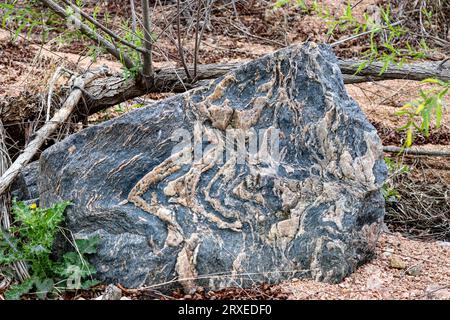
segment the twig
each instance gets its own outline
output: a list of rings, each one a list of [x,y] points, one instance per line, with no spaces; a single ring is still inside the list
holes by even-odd
[[[399,20],[401,21],[398,21],[389,25],[390,26],[384,26],[373,29],[354,35],[348,37],[337,41],[330,44],[331,48],[332,47],[339,45],[343,43],[360,37],[371,33],[383,30],[387,28],[401,24],[403,21],[404,20]]]
[[[67,0],[63,0],[63,2],[72,7],[75,11],[77,13],[103,31],[117,41],[133,49],[142,53],[146,53],[148,51],[147,50],[136,46],[136,45],[127,41],[116,34],[111,30],[93,18],[82,10],[77,6]]]
[[[182,64],[188,80],[190,81],[192,78],[186,63],[184,55],[184,50],[182,44],[181,38],[180,23],[181,25],[180,18],[181,13],[180,8],[180,0],[177,0],[177,31],[178,49],[181,61]]]
[[[207,0],[207,6],[204,18],[204,22],[201,29],[200,34],[197,38],[197,32],[199,31],[196,31],[196,46],[194,56],[195,60],[194,61],[194,79],[198,78],[197,77],[197,70],[198,72],[197,63],[198,59],[199,51],[201,44],[204,32],[206,28],[207,21],[209,21],[209,17],[213,4],[215,0]],[[198,22],[199,21],[199,17],[197,21]]]
[[[386,146],[382,148],[384,152],[393,153],[401,153],[413,155],[431,156],[438,157],[450,157],[450,151],[425,150],[417,149],[418,148],[407,149],[399,147],[393,146]]]
[[[99,43],[111,54],[118,60],[124,63],[125,67],[129,69],[134,69],[134,64],[125,52],[120,52],[115,46],[103,37],[97,33],[73,15],[68,15],[66,11],[60,6],[52,0],[39,0],[57,14],[63,18],[76,25],[80,30],[80,31],[91,39]]]
[[[144,37],[146,41],[145,43],[146,53],[143,53],[143,72],[144,76],[148,77],[152,77],[153,75],[152,49],[151,25],[150,9],[149,0],[142,0],[143,14]]]
[[[137,27],[137,19],[135,7],[134,0],[130,0],[131,13],[132,21],[132,29],[133,33],[136,33]]]
[[[200,45],[199,36],[200,16],[202,0],[198,0],[197,3],[196,26],[195,35],[194,54],[194,73],[193,78],[195,79],[197,75],[197,71],[198,53]]]
[[[51,105],[54,88],[56,82],[60,77],[61,70],[63,69],[63,66],[58,66],[53,76],[50,81],[49,86],[49,90],[47,98],[47,106],[46,121],[48,122],[50,119]]]
[[[264,38],[253,34],[237,26],[230,21],[229,24],[238,30],[251,37],[267,42],[278,45],[278,46],[285,47],[286,45],[282,43],[275,40]]]

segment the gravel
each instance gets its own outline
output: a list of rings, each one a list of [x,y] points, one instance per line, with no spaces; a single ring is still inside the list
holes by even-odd
[[[383,234],[380,238],[376,252],[376,257],[370,262],[364,265],[340,284],[330,284],[320,283],[309,280],[298,280],[284,283],[280,286],[288,295],[288,299],[319,299],[323,300],[358,299],[427,299],[450,300],[450,248],[449,243],[440,241],[430,242],[417,241],[406,238],[395,232],[395,234]],[[405,268],[398,268],[398,264],[392,265],[393,259],[405,266]]]

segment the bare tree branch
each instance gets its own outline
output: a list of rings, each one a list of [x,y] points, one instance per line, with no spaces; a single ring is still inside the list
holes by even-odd
[[[103,37],[97,33],[73,15],[68,15],[64,9],[52,0],[39,0],[44,4],[52,10],[57,14],[63,18],[74,24],[79,28],[81,32],[96,42],[100,44],[111,54],[118,60],[123,62],[127,69],[133,69],[134,65],[131,59],[125,53],[121,52],[111,43]]]
[[[67,0],[63,0],[63,2],[71,7],[77,13],[103,31],[110,36],[115,40],[129,47],[130,48],[142,53],[146,53],[148,51],[145,49],[137,46],[127,41],[116,34],[111,30],[100,23],[89,15],[83,11],[77,6]],[[135,29],[132,30],[135,31]]]
[[[19,173],[22,168],[28,164],[47,139],[61,124],[66,122],[75,109],[82,96],[82,91],[86,84],[87,84],[100,75],[97,73],[90,73],[83,77],[81,76],[75,79],[74,84],[74,89],[68,97],[62,107],[55,114],[49,122],[48,122],[37,131],[34,139],[27,146],[24,151],[4,173],[0,178],[0,196],[8,189]]]
[[[193,78],[196,79],[197,73],[198,54],[200,45],[199,37],[200,21],[200,16],[202,4],[202,0],[197,0],[197,6],[195,35],[194,54],[194,67]]]
[[[356,77],[363,79],[369,78],[374,81],[394,79],[400,79],[420,81],[429,78],[436,78],[445,81],[450,81],[450,67],[443,63],[439,61],[437,62],[431,62],[415,63],[399,65],[391,64],[386,71],[381,74],[383,67],[383,62],[373,62],[361,70]],[[362,61],[354,60],[339,60],[339,66],[342,73],[346,75],[354,75]]]
[[[151,26],[151,16],[150,9],[149,0],[142,0],[143,14],[144,37],[146,41],[145,44],[146,50],[147,52],[143,54],[143,75],[147,77],[153,77],[152,47]]]
[[[136,33],[137,27],[137,17],[135,7],[134,0],[130,0],[131,14],[132,24],[132,30],[135,34]]]
[[[177,0],[177,31],[178,49],[182,65],[183,65],[184,70],[187,77],[188,82],[191,82],[192,78],[192,77],[188,68],[186,62],[184,55],[184,49],[182,45],[181,35],[180,26],[180,17],[181,13],[180,8],[180,0]]]
[[[450,151],[429,150],[416,147],[412,148],[404,148],[393,146],[384,146],[382,151],[389,153],[396,153],[408,155],[432,156],[435,157],[450,157]]]
[[[201,81],[217,78],[240,66],[239,62],[238,63],[220,64],[198,65],[197,77],[195,82],[190,81],[184,68],[174,68],[155,70],[153,86],[149,87],[142,86],[133,79],[125,79],[121,76],[112,76],[94,80],[85,89],[89,109],[87,113],[92,114],[125,101],[153,92],[182,92],[205,83]],[[443,80],[450,80],[450,70],[442,61],[408,64],[401,66],[391,66],[383,75],[378,75],[383,64],[375,63],[365,68],[357,75],[353,75],[362,61],[348,60],[337,61],[343,74],[344,83],[349,84],[393,79],[412,80],[422,80],[433,77]],[[5,123],[14,122],[24,117],[14,105],[26,103],[22,97],[15,99],[9,99],[5,102],[0,101],[0,114]],[[38,101],[38,97],[31,96],[24,99],[32,101]],[[33,110],[27,109],[28,117],[32,117]],[[193,72],[193,67],[186,66],[189,72]]]

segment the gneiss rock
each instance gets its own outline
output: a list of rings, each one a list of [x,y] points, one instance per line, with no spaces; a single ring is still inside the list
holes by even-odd
[[[384,212],[384,202],[380,189],[386,176],[380,139],[355,102],[347,95],[336,59],[329,47],[310,43],[281,50],[244,65],[237,70],[211,82],[209,86],[193,90],[136,110],[113,120],[86,129],[49,148],[40,158],[40,187],[41,205],[48,206],[60,200],[71,200],[74,204],[67,212],[67,224],[77,237],[101,235],[99,251],[92,259],[102,280],[130,287],[164,284],[159,290],[182,284],[188,290],[200,285],[207,289],[218,289],[229,286],[248,286],[262,282],[273,283],[292,278],[310,277],[319,281],[339,282],[373,254]]]

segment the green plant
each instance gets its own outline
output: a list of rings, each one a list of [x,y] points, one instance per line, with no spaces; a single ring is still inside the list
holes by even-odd
[[[99,239],[95,237],[88,239],[79,239],[72,242],[75,251],[67,252],[57,261],[52,259],[54,242],[57,235],[64,230],[60,226],[64,219],[64,211],[71,203],[66,201],[56,204],[50,208],[40,208],[35,204],[28,206],[24,203],[13,201],[12,212],[15,223],[9,230],[0,230],[0,265],[7,265],[19,261],[25,261],[29,267],[31,277],[19,284],[11,286],[5,294],[6,299],[19,299],[23,294],[28,293],[35,289],[36,296],[40,299],[44,299],[49,294],[57,293],[67,289],[86,288],[98,283],[91,278],[96,271],[85,259],[85,255],[94,253]]]
[[[65,28],[55,13],[44,8],[42,6],[39,1],[35,0],[26,1],[8,0],[0,4],[0,15],[1,27],[12,32],[12,39],[15,40],[19,37],[31,38],[31,34],[40,34],[43,42],[44,40],[45,42],[50,31],[57,30],[62,32]]]
[[[414,130],[418,131],[426,137],[429,137],[430,133],[430,127],[432,123],[433,115],[435,120],[435,127],[438,128],[441,126],[442,117],[444,106],[444,102],[443,98],[447,94],[450,87],[450,81],[443,81],[436,79],[426,79],[421,82],[425,84],[427,83],[435,85],[431,89],[425,90],[420,90],[420,94],[418,98],[407,103],[396,112],[396,115],[406,117],[407,123],[398,129],[407,133],[403,147],[407,148],[411,146],[414,140]]]
[[[423,58],[427,55],[425,53],[429,49],[424,39],[420,41],[420,50],[416,50],[404,37],[409,31],[402,26],[401,21],[393,21],[391,6],[389,4],[384,8],[379,8],[380,12],[380,21],[376,21],[366,13],[363,15],[362,19],[358,19],[354,16],[352,3],[348,2],[342,14],[338,16],[333,15],[328,7],[316,0],[312,1],[307,5],[304,0],[296,0],[295,3],[305,14],[315,14],[325,22],[327,26],[327,34],[330,38],[341,33],[352,33],[354,37],[365,36],[362,47],[367,47],[361,53],[363,60],[358,66],[356,74],[360,72],[374,61],[379,61],[383,63],[380,75],[384,73],[388,68],[390,64],[402,64],[408,59],[414,59]],[[274,7],[277,8],[293,3],[293,0],[279,0],[275,2]]]
[[[388,169],[388,177],[387,181],[383,185],[381,190],[386,202],[395,202],[400,199],[400,195],[398,191],[393,183],[393,178],[400,175],[407,174],[410,172],[410,168],[408,166],[401,163],[386,156],[384,159]]]

